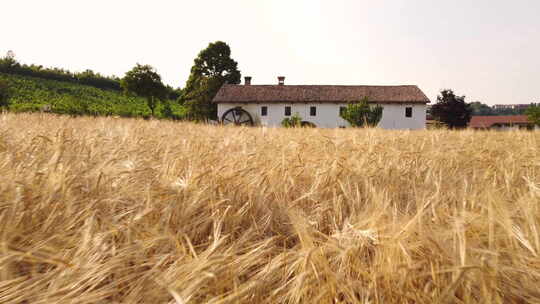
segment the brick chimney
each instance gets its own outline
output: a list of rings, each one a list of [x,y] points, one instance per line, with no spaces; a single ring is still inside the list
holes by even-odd
[[[245,78],[244,76],[245,84],[246,85],[251,85],[251,81],[252,77],[250,76],[246,76]]]
[[[278,85],[284,85],[285,80],[285,76],[278,76]]]

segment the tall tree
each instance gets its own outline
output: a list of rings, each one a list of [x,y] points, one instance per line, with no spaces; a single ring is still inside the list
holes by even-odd
[[[224,42],[218,41],[210,44],[207,48],[201,51],[195,59],[191,72],[185,87],[182,93],[181,101],[185,103],[191,116],[195,119],[217,119],[217,106],[211,102],[223,84],[239,84],[241,77],[237,62],[231,58],[231,52],[230,47]]]
[[[347,121],[354,127],[376,127],[382,117],[383,109],[380,105],[370,106],[368,97],[364,97],[361,101],[348,104],[346,108],[340,114],[341,117]]]
[[[137,64],[134,68],[126,73],[124,78],[121,81],[121,85],[126,93],[131,93],[146,98],[148,107],[149,107],[153,116],[159,101],[165,99],[167,91],[161,80],[161,76],[156,72],[154,68],[149,65],[143,65]]]
[[[441,91],[441,95],[437,96],[437,103],[431,107],[431,113],[437,120],[446,124],[450,128],[465,128],[470,120],[472,111],[471,106],[465,102],[465,96],[456,96],[452,90],[447,89]]]
[[[2,108],[6,108],[9,106],[10,90],[9,86],[7,82],[0,79],[0,109]]]

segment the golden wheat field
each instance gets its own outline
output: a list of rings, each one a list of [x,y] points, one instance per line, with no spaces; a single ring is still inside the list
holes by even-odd
[[[39,114],[0,114],[0,303],[505,303],[540,303],[540,132],[410,131],[388,131],[373,129],[273,129],[208,126],[186,123],[106,118],[73,118]]]

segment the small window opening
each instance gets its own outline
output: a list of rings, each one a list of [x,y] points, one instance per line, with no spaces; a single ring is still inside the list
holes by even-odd
[[[267,106],[262,106],[261,109],[261,116],[267,116],[267,110],[268,110]]]
[[[405,112],[405,116],[408,117],[412,117],[412,107],[406,107]]]
[[[316,116],[316,108],[315,106],[311,106],[310,109],[310,116]]]
[[[291,108],[290,106],[286,106],[285,109],[285,116],[291,116]]]

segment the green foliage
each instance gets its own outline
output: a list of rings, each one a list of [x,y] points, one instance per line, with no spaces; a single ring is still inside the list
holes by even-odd
[[[540,105],[534,105],[536,106],[531,106],[527,109],[525,113],[528,117],[528,120],[534,124],[538,126],[540,126]]]
[[[488,105],[482,103],[478,101],[469,104],[472,111],[471,115],[476,115],[489,116],[496,115],[495,110]]]
[[[150,108],[152,116],[154,116],[155,109],[159,103],[159,101],[165,99],[167,95],[167,90],[161,81],[160,75],[150,66],[137,64],[133,69],[127,72],[125,76],[121,81],[121,85],[125,92],[129,94],[134,94],[146,98],[148,107]]]
[[[3,108],[7,108],[9,105],[10,93],[10,88],[7,82],[3,80],[0,79],[0,109]]]
[[[221,81],[215,78],[199,77],[195,85],[193,85],[191,91],[185,91],[183,100],[189,114],[190,119],[200,121],[211,119],[217,119],[217,105],[212,102],[215,95],[219,90],[222,85]]]
[[[6,82],[10,88],[11,94],[9,110],[15,112],[39,112],[46,106],[50,106],[51,113],[75,115],[97,115],[101,116],[114,115],[125,117],[150,117],[151,113],[144,98],[133,96],[127,96],[118,91],[98,89],[94,87],[67,82],[0,73],[0,82]],[[160,118],[181,119],[185,118],[186,112],[184,108],[176,103],[170,103],[167,110],[165,106],[157,105],[155,117]]]
[[[0,73],[34,77],[51,80],[55,80],[82,84],[92,86],[97,88],[115,90],[120,90],[120,80],[116,77],[113,76],[109,77],[103,76],[90,70],[79,73],[73,73],[67,70],[56,68],[46,68],[40,65],[28,65],[19,63],[12,52],[8,52],[6,56],[0,59]]]
[[[437,103],[431,107],[431,113],[435,119],[445,124],[450,128],[465,128],[470,120],[472,112],[471,106],[465,102],[465,96],[456,96],[452,90],[442,90],[440,95],[437,98]]]
[[[364,97],[361,101],[348,104],[347,106],[341,114],[341,117],[350,123],[354,127],[376,127],[382,117],[383,109],[380,105],[370,106],[368,97]]]
[[[207,48],[201,51],[195,59],[190,76],[182,93],[181,100],[187,107],[190,117],[196,120],[217,119],[217,105],[211,102],[223,84],[240,84],[241,74],[237,67],[237,62],[232,59],[230,47],[224,42],[218,41],[210,44]]]
[[[296,112],[293,116],[284,118],[281,123],[282,126],[285,127],[291,128],[292,127],[301,127],[302,125],[302,117],[297,113]]]
[[[181,95],[182,91],[180,88],[178,88],[176,89],[168,85],[165,86],[167,94],[167,99],[170,100],[175,100],[175,101],[179,99]]]
[[[161,113],[163,118],[178,120],[185,116],[185,108],[181,107],[182,111],[175,111],[175,107],[173,107],[173,102],[169,101],[171,100],[167,100],[163,102],[162,101],[162,106]]]
[[[495,108],[477,101],[469,104],[472,111],[472,115],[492,116],[509,115],[524,115],[527,109],[521,108]],[[529,105],[534,107],[534,104]]]

